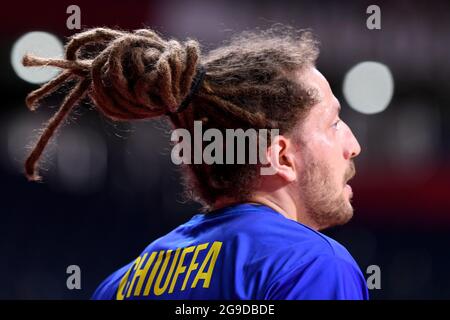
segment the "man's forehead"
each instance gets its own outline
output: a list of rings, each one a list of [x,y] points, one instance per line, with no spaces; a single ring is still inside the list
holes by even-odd
[[[320,113],[339,113],[341,109],[340,103],[334,95],[328,82],[322,73],[314,67],[311,67],[304,70],[300,76],[304,84],[310,88],[315,92],[317,101],[316,106]]]
[[[318,100],[329,100],[334,97],[331,90],[330,86],[327,80],[321,72],[317,68],[313,67],[309,67],[301,71],[299,75],[300,80],[308,87],[312,89],[316,92]]]

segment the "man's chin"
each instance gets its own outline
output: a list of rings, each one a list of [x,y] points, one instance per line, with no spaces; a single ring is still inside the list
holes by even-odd
[[[352,219],[353,215],[353,209],[350,204],[350,208],[347,213],[346,211],[343,215],[343,217],[339,225],[342,225],[347,223]]]
[[[318,230],[322,230],[338,226],[344,225],[350,221],[352,219],[353,215],[353,208],[348,200],[345,207],[344,205],[343,208],[335,213],[330,215],[328,220],[326,221],[322,221],[322,223],[319,227]]]

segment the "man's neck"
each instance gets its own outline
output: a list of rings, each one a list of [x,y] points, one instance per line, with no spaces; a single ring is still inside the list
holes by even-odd
[[[287,218],[298,222],[308,226],[318,231],[318,229],[314,222],[310,220],[306,214],[306,209],[299,210],[295,204],[291,199],[281,199],[268,195],[255,194],[251,198],[241,203],[248,203],[261,204],[269,207],[278,212]],[[234,205],[240,203],[237,201],[230,198],[217,200],[213,208],[215,210],[223,208],[229,206]]]

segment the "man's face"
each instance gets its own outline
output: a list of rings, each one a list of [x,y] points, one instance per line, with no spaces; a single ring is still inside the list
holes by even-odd
[[[298,167],[303,168],[298,179],[298,186],[300,190],[300,196],[309,217],[314,223],[317,229],[321,229],[346,223],[350,220],[353,214],[353,209],[350,203],[352,196],[352,188],[346,183],[356,174],[352,158],[356,157],[360,153],[361,148],[349,127],[339,118],[340,104],[332,92],[328,82],[322,74],[315,68],[310,68],[302,72],[301,79],[308,86],[316,90],[319,102],[312,107],[308,115],[302,124],[300,135],[302,142],[298,149],[299,156],[296,160],[300,162]]]

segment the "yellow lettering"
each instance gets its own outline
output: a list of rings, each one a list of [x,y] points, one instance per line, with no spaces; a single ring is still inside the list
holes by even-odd
[[[216,262],[222,246],[222,242],[216,241],[213,242],[199,268],[200,261],[197,261],[201,251],[207,249],[210,243],[204,243],[197,246],[191,246],[183,248],[177,248],[172,259],[172,254],[173,250],[162,250],[144,254],[136,259],[120,281],[116,295],[116,300],[122,300],[131,296],[135,283],[134,296],[140,296],[145,280],[146,282],[145,287],[143,295],[148,296],[157,273],[157,277],[153,287],[153,293],[157,296],[161,295],[165,293],[170,283],[168,293],[173,293],[174,289],[181,274],[186,273],[181,287],[181,291],[185,290],[188,284],[191,274],[198,270],[193,280],[191,288],[195,288],[199,280],[203,280],[203,288],[209,288]],[[187,254],[194,252],[189,267],[184,264]],[[129,278],[134,269],[134,273],[132,279]],[[148,272],[151,273],[146,281]],[[168,269],[169,261],[171,267]],[[167,274],[165,275],[167,269]]]
[[[176,250],[175,255],[167,275],[166,276],[165,281],[163,287],[160,287],[161,282],[168,263],[169,262],[172,250],[168,250],[166,256],[164,263],[160,271],[157,279],[154,286],[154,294],[156,295],[160,295],[164,293],[167,288],[177,261],[179,254],[181,249],[179,248],[177,249]]]
[[[198,267],[198,263],[196,263],[196,260],[200,251],[206,249],[209,244],[209,242],[197,246],[190,264],[186,275],[182,286],[181,291],[184,291],[189,278],[192,271],[197,269]]]
[[[190,253],[190,252],[194,251],[195,246],[191,246],[183,249],[179,262],[172,281],[171,285],[169,289],[169,293],[172,293],[174,289],[175,285],[179,275],[184,272],[185,272],[186,269],[187,268],[183,265],[186,254]]]
[[[133,264],[128,270],[123,277],[120,282],[119,285],[116,296],[116,300],[123,300],[125,296],[125,288],[128,281],[128,278],[135,265],[139,262],[140,258],[138,257]]]
[[[162,249],[159,253],[157,260],[153,267],[149,278],[147,281],[144,291],[144,295],[147,296],[148,296],[150,292],[150,288],[152,283],[160,264],[161,264],[162,258],[165,251],[163,250]]]
[[[139,280],[136,286],[136,288],[134,292],[134,296],[138,296],[140,295],[143,284],[149,269],[154,260],[157,253],[156,252],[152,252],[143,269],[139,269],[136,271],[133,280],[135,277],[139,277]]]
[[[132,279],[130,286],[128,287],[127,296],[128,297],[130,297],[132,289],[137,277],[137,270],[140,270],[145,259],[147,255],[147,253],[145,253],[142,257],[138,257],[138,261],[136,263],[134,268],[135,272]]]
[[[204,280],[203,288],[208,288],[211,280],[211,278],[217,258],[220,251],[221,250],[222,242],[215,241],[212,245],[199,270],[192,284],[191,288],[195,288],[199,280]],[[209,267],[207,272],[204,271],[208,263],[209,261]]]

